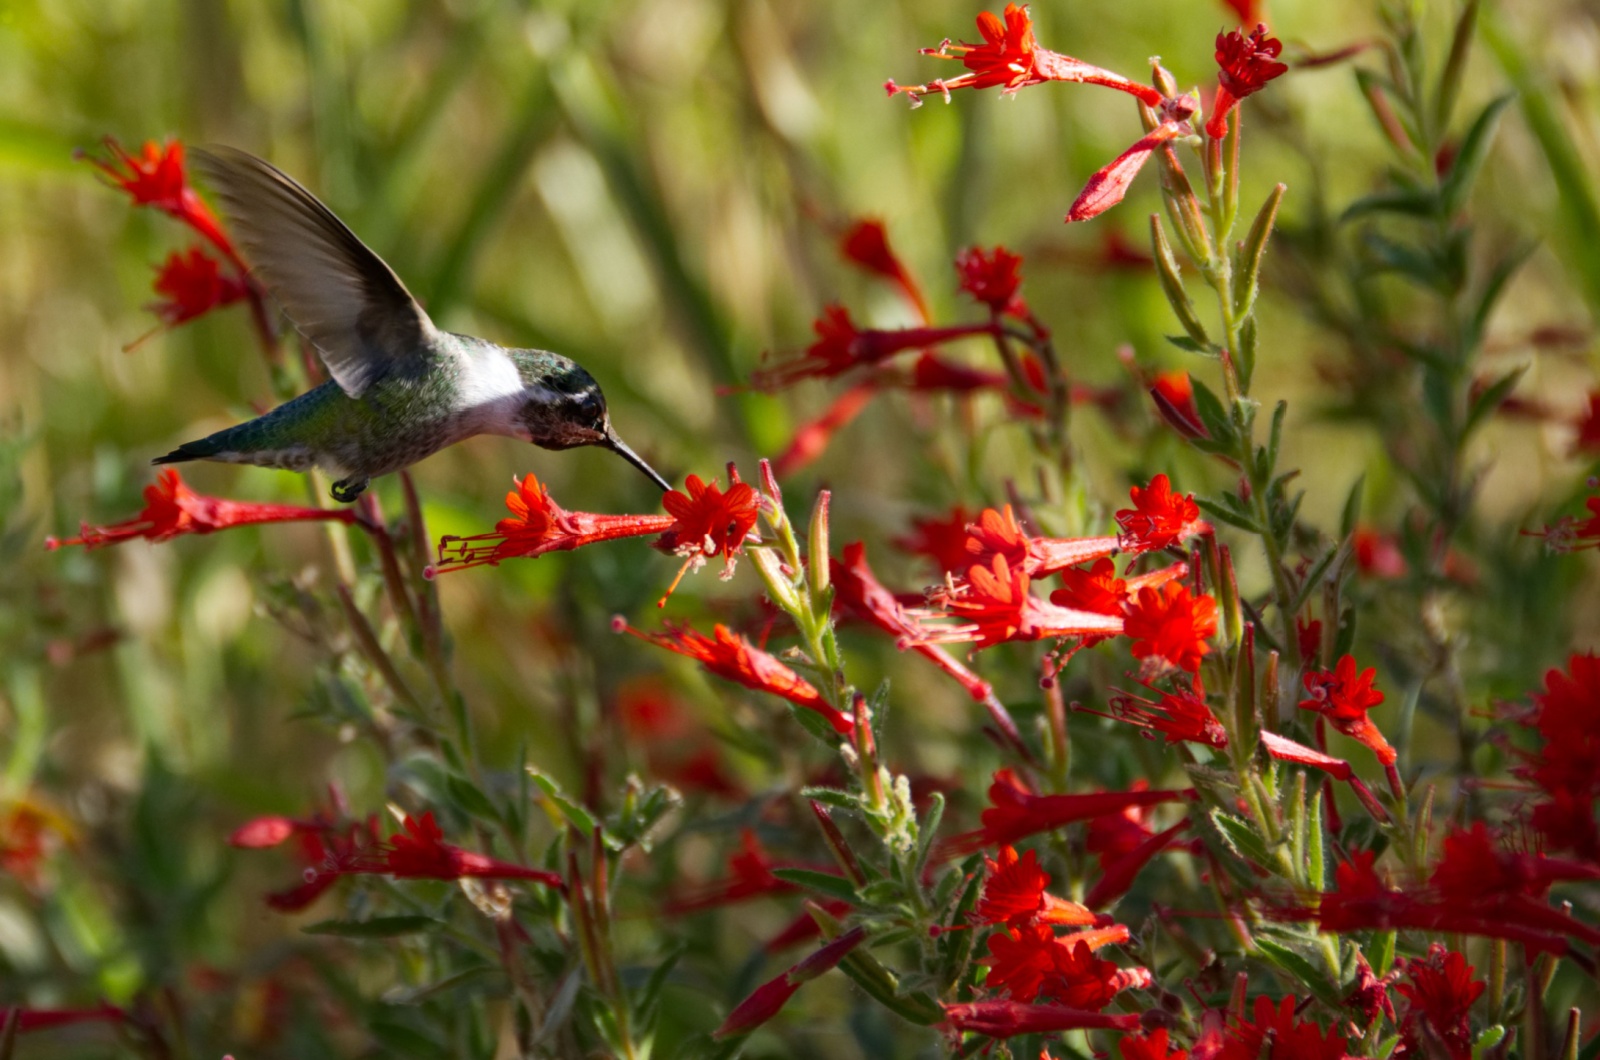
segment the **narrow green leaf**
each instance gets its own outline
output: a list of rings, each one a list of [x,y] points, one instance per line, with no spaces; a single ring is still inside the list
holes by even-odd
[[[1246,516],[1238,514],[1206,499],[1196,497],[1197,504],[1208,517],[1228,524],[1253,534],[1260,534],[1265,531],[1252,519]]]
[[[463,777],[451,774],[446,779],[447,790],[451,799],[460,809],[473,816],[496,822],[500,821],[500,815],[492,802],[475,784]]]
[[[1255,940],[1258,951],[1269,962],[1284,970],[1302,986],[1306,987],[1323,1003],[1335,1009],[1342,1006],[1343,1001],[1339,990],[1324,971],[1299,952],[1269,938],[1257,936]]]
[[[1150,219],[1151,242],[1154,254],[1158,279],[1168,302],[1191,340],[1202,349],[1210,348],[1211,341],[1182,282],[1180,270],[1158,214],[1151,214]]]
[[[771,871],[777,878],[809,890],[815,891],[830,897],[856,904],[859,900],[856,888],[848,879],[827,873],[801,868],[776,868]]]
[[[1477,16],[1480,4],[1478,0],[1468,0],[1456,22],[1450,50],[1440,76],[1433,114],[1434,128],[1442,134],[1449,127],[1464,75],[1476,26]]]
[[[421,933],[438,929],[444,926],[443,922],[435,918],[422,915],[397,915],[360,920],[329,919],[308,925],[301,929],[305,934],[355,938],[388,938]]]
[[[1460,146],[1440,189],[1441,207],[1446,217],[1451,217],[1464,207],[1489,152],[1501,114],[1515,98],[1515,93],[1508,93],[1495,99],[1484,107],[1463,137]]]
[[[529,767],[526,772],[550,803],[554,805],[565,820],[582,834],[590,835],[599,824],[589,811],[565,795],[555,781],[541,771],[533,767]]]
[[[1437,215],[1439,211],[1439,196],[1434,189],[1393,189],[1367,195],[1356,200],[1346,207],[1339,218],[1339,223],[1346,223],[1375,214],[1391,214],[1417,218],[1429,218]]]
[[[1246,821],[1217,809],[1212,809],[1211,817],[1226,843],[1235,854],[1254,866],[1264,868],[1270,865],[1272,861],[1264,841]]]
[[[1254,220],[1248,234],[1239,251],[1238,266],[1233,293],[1235,317],[1248,318],[1253,311],[1259,288],[1259,278],[1262,259],[1275,222],[1277,213],[1287,187],[1279,182],[1273,188]]]

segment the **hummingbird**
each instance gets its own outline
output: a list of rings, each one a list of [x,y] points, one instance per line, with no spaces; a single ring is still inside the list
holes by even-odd
[[[331,379],[255,419],[184,444],[151,462],[158,465],[205,459],[307,472],[317,466],[334,477],[330,495],[340,503],[353,503],[376,477],[403,469],[452,444],[479,434],[505,435],[555,450],[595,444],[619,454],[665,492],[672,487],[622,440],[610,422],[605,397],[593,376],[570,358],[544,350],[507,348],[483,339],[438,329],[393,270],[306,188],[269,163],[240,150],[222,147],[190,154],[197,168],[218,196],[253,272],[303,337],[318,351]]]

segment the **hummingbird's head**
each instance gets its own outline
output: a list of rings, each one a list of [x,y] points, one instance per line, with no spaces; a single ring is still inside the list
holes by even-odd
[[[597,381],[583,368],[568,358],[546,355],[554,360],[533,366],[518,365],[522,370],[524,399],[518,416],[531,442],[544,448],[557,450],[589,445],[598,445],[616,452],[642,472],[665,492],[672,487],[623,442],[610,423],[606,401]]]

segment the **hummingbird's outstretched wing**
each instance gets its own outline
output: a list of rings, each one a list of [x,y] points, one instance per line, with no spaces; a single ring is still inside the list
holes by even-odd
[[[369,249],[333,212],[297,182],[263,160],[233,148],[215,147],[190,153],[198,169],[218,195],[253,271],[278,301],[298,330],[317,348],[334,379],[347,394],[357,398],[379,377],[406,366],[407,360],[428,358],[436,332],[430,320],[390,267]]]

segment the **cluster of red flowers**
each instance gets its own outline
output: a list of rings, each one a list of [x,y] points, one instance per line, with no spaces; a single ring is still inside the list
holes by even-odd
[[[1191,122],[1201,106],[1195,94],[1174,96],[1102,68],[1039,46],[1026,5],[1007,4],[1003,17],[983,11],[976,20],[983,44],[943,42],[937,49],[923,49],[923,54],[960,61],[968,70],[958,77],[909,86],[886,82],[888,95],[906,94],[916,107],[924,96],[938,92],[948,102],[953,89],[998,87],[1006,94],[1051,81],[1096,84],[1135,96],[1144,109],[1147,132],[1123,153],[1091,177],[1065,217],[1068,222],[1091,219],[1120,202],[1137,173],[1156,150],[1164,150],[1172,140],[1197,134]],[[1219,68],[1217,92],[1203,133],[1217,141],[1227,135],[1229,117],[1239,102],[1288,70],[1287,65],[1276,60],[1283,50],[1281,42],[1267,35],[1266,26],[1258,24],[1248,35],[1241,28],[1217,35],[1215,57]]]
[[[1572,654],[1566,670],[1552,669],[1546,674],[1544,691],[1533,696],[1533,708],[1518,715],[1518,720],[1538,734],[1541,746],[1522,754],[1522,763],[1513,771],[1533,785],[1538,794],[1529,805],[1529,823],[1549,850],[1570,853],[1591,862],[1600,863],[1600,835],[1595,816],[1600,793],[1600,655]]]
[[[1117,577],[1109,556],[1118,552],[1135,556],[1176,546],[1188,537],[1210,531],[1191,496],[1174,494],[1166,475],[1157,475],[1147,487],[1130,489],[1134,507],[1117,512],[1120,535],[1059,540],[1025,533],[1010,507],[982,512],[966,529],[964,577],[947,572],[944,585],[928,594],[936,616],[958,620],[956,625],[924,627],[922,642],[970,641],[979,649],[1010,641],[1073,637],[1089,642],[1121,634],[1130,637],[1132,654],[1154,671],[1176,669],[1195,673],[1218,623],[1215,601],[1181,582],[1189,567],[1181,562],[1142,575]],[[921,538],[910,541],[943,564],[958,562],[952,536],[946,541],[941,524],[923,523]],[[1060,574],[1064,585],[1045,600],[1031,593],[1034,579]]]
[[[105,139],[109,159],[88,159],[112,184],[129,194],[135,206],[151,206],[188,226],[223,256],[221,262],[198,243],[181,252],[174,251],[158,269],[153,290],[161,297],[148,307],[169,329],[227,305],[246,299],[251,303],[259,328],[269,320],[262,294],[249,277],[249,269],[214,214],[188,182],[182,142],[174,141],[164,145],[146,141],[140,154],[131,154],[112,138]]]

